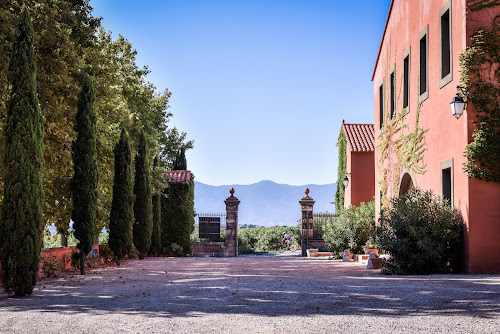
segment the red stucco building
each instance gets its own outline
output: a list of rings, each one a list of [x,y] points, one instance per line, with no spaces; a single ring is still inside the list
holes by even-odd
[[[344,206],[347,209],[350,205],[359,206],[361,202],[369,202],[374,198],[375,190],[374,137],[374,124],[345,124],[343,121],[342,128],[346,141],[346,171],[349,184],[345,187]]]
[[[460,84],[460,71],[459,56],[471,42],[470,37],[480,28],[492,28],[496,16],[500,15],[500,5],[467,13],[472,2],[467,0],[392,0],[373,75],[375,111],[375,147],[379,146],[392,133],[392,141],[415,130],[418,122],[423,137],[419,142],[424,150],[418,163],[401,160],[396,145],[387,144],[384,150],[375,150],[375,181],[376,213],[380,210],[381,202],[404,193],[414,185],[422,189],[430,189],[448,199],[462,214],[465,221],[464,270],[471,273],[500,273],[500,255],[498,248],[500,241],[500,184],[470,179],[464,172],[462,167],[466,160],[464,156],[465,147],[472,139],[474,115],[473,105],[468,104],[463,115],[457,119],[451,114],[450,103]],[[398,131],[382,126],[393,123],[401,110],[406,114],[401,123],[408,127]],[[417,112],[418,102],[421,102],[419,118]]]

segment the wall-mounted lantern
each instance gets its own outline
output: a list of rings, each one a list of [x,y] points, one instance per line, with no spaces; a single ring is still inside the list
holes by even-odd
[[[346,173],[346,175],[343,182],[345,187],[348,187],[349,184],[349,180],[348,176],[351,177],[351,173]]]
[[[451,105],[452,115],[457,119],[461,117],[464,111],[466,102],[460,95],[460,90],[464,96],[464,92],[462,87],[461,86],[457,86],[457,93],[455,97],[454,96],[450,104]]]

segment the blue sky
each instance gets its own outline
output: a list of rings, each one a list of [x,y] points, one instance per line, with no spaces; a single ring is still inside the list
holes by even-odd
[[[148,65],[151,73],[147,78],[161,90],[168,88],[172,93],[170,109],[174,116],[171,122],[195,141],[195,148],[187,153],[188,167],[195,175],[197,181],[213,185],[249,184],[264,180],[295,185],[336,183],[338,153],[336,145],[342,119],[349,123],[373,123],[373,83],[370,81],[391,0],[342,1],[338,0],[280,1],[276,0],[232,1],[169,1],[91,0],[95,16],[103,16],[103,27],[113,32],[114,38],[120,34],[130,41],[138,52],[138,65]]]

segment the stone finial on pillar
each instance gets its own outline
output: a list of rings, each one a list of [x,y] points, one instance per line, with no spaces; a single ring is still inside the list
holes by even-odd
[[[306,196],[302,198],[299,202],[301,206],[301,236],[302,256],[307,256],[307,250],[309,246],[309,239],[312,239],[313,235],[313,206],[315,202],[313,198],[309,197],[309,190],[307,187],[305,192]]]
[[[234,195],[234,188],[231,188],[230,192],[231,196],[224,201],[226,205],[226,241],[225,243],[227,256],[238,256],[238,208],[240,201]]]

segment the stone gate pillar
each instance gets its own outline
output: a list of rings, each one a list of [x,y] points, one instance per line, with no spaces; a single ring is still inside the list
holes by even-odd
[[[238,237],[237,239],[238,231],[238,206],[240,202],[238,198],[234,197],[234,188],[231,188],[230,192],[231,196],[224,201],[226,205],[226,239],[225,243],[227,256],[238,256]]]
[[[309,195],[309,190],[307,187],[305,191],[306,196],[302,198],[299,202],[301,206],[301,240],[302,256],[307,256],[307,250],[309,247],[309,239],[312,239],[313,235],[313,206],[315,202]]]

